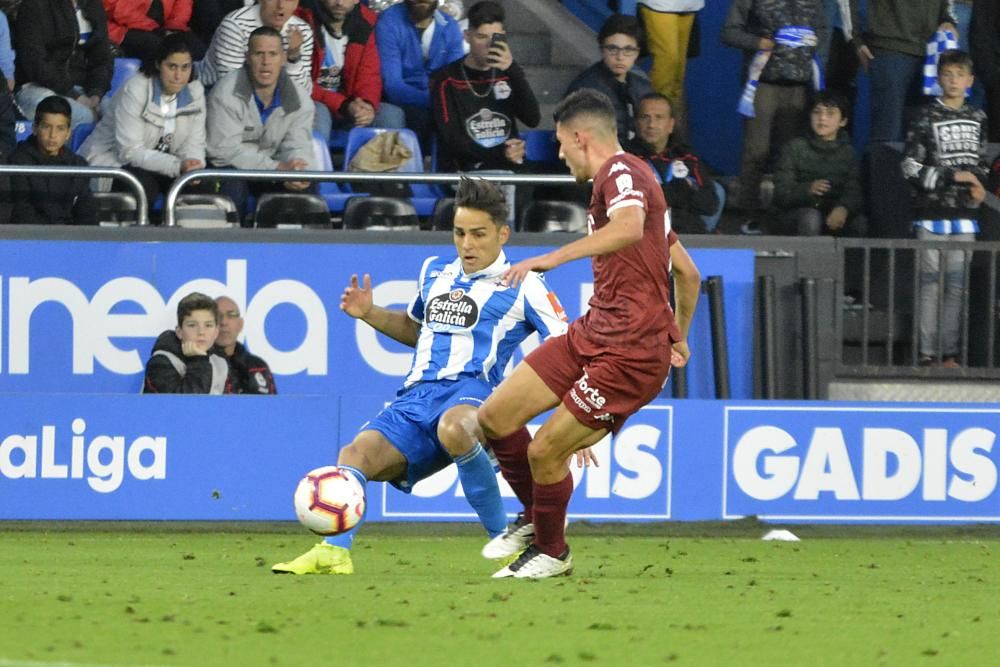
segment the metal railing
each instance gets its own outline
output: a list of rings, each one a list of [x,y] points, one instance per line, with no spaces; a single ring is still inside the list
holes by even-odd
[[[137,206],[137,224],[141,226],[149,225],[148,210],[148,201],[141,183],[135,175],[122,168],[98,167],[76,167],[64,166],[54,167],[19,165],[0,165],[0,174],[17,174],[21,175],[32,174],[67,177],[72,176],[83,176],[88,178],[107,177],[125,180],[130,186],[136,196]]]
[[[554,174],[508,174],[486,173],[453,174],[437,173],[393,173],[257,170],[206,169],[187,172],[176,179],[167,193],[164,204],[164,225],[168,227],[176,226],[176,208],[177,200],[183,187],[196,180],[296,181],[346,183],[373,183],[377,182],[400,183],[424,183],[450,185],[457,184],[463,176],[484,177],[497,184],[528,185],[559,185],[576,184],[576,180],[570,175]]]

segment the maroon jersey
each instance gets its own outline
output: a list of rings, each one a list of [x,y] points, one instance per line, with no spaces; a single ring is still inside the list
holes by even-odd
[[[605,162],[594,177],[592,198],[589,209],[589,234],[609,224],[609,216],[616,210],[630,206],[640,206],[645,212],[644,233],[640,241],[615,252],[593,257],[594,292],[589,302],[590,310],[577,322],[582,334],[596,343],[616,348],[638,346],[646,350],[681,340],[669,301],[669,255],[668,236],[671,232],[670,217],[662,190],[651,169],[643,159],[621,151]]]

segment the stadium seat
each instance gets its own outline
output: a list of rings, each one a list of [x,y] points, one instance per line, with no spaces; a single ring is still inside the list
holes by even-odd
[[[529,203],[522,213],[519,230],[527,232],[567,232],[582,233],[586,231],[588,215],[586,210],[583,206],[570,202],[550,200],[540,200]]]
[[[451,231],[453,227],[455,208],[455,198],[442,198],[437,203],[434,210],[431,221],[431,231]]]
[[[553,130],[527,130],[520,133],[521,137],[525,142],[525,160],[533,162],[556,165],[561,164],[559,157],[559,146]]]
[[[33,124],[32,121],[24,120],[15,122],[15,130],[16,140],[19,142],[23,141],[29,137],[32,133]]]
[[[110,91],[107,93],[107,97],[112,97],[119,87],[138,71],[141,65],[141,59],[119,57],[115,58],[113,74]]]
[[[325,200],[318,195],[301,193],[268,193],[261,195],[257,203],[255,218],[255,228],[287,228],[291,229],[310,228],[330,228],[330,215]]]
[[[318,195],[326,201],[329,212],[341,214],[348,198],[358,196],[345,187],[333,182],[318,182],[317,187]],[[318,170],[323,171],[334,172],[329,147],[320,134],[313,132],[313,143],[314,153]]]
[[[411,203],[404,199],[385,197],[354,197],[349,199],[345,207],[343,219],[345,229],[364,229],[372,231],[399,230],[419,230],[416,208]]]
[[[419,142],[415,133],[408,129],[390,129],[365,127],[363,128],[354,128],[350,131],[345,149],[344,164],[344,171],[348,169],[349,163],[358,150],[378,134],[385,132],[398,132],[402,143],[411,151],[412,157],[397,169],[398,173],[424,173],[423,158]],[[424,216],[432,215],[436,203],[442,196],[438,189],[428,184],[422,183],[410,183],[411,200],[419,215]],[[360,189],[356,186],[351,188],[352,193]]]
[[[217,228],[235,228],[239,226],[239,216],[234,203],[229,197],[219,194],[190,194],[178,196],[176,206],[176,222],[179,227],[200,229]]]
[[[119,226],[135,224],[137,218],[136,214],[138,207],[136,197],[130,193],[120,192],[94,192],[93,196],[96,202],[98,222],[100,226]]]
[[[94,130],[96,126],[96,123],[81,123],[73,129],[70,141],[70,148],[74,153],[78,153],[80,148],[84,142]]]

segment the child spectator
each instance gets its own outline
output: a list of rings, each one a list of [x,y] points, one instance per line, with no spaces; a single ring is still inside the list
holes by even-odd
[[[846,98],[835,92],[825,91],[816,95],[810,114],[811,135],[794,139],[782,149],[774,178],[774,205],[777,211],[778,233],[805,236],[825,234],[859,237],[865,235],[865,220],[861,214],[862,200],[858,162],[845,129],[849,116]]]
[[[765,168],[772,150],[777,153],[785,143],[800,134],[801,118],[806,108],[810,88],[819,83],[817,75],[816,45],[825,39],[827,24],[821,0],[732,0],[721,36],[724,44],[743,50],[747,80],[738,109],[744,120],[738,206],[748,218],[740,229],[746,234],[761,234],[759,216],[761,207],[760,188]]]
[[[107,21],[101,0],[25,0],[19,7],[14,33],[18,64],[16,70],[17,90],[16,101],[24,115],[31,117],[40,101],[54,94],[62,96],[69,101],[72,112],[71,127],[98,120],[101,99],[110,89],[113,71],[114,59],[107,33]]]
[[[205,166],[206,137],[206,115],[204,94],[200,82],[191,81],[193,60],[187,33],[174,33],[162,40],[156,57],[145,63],[140,74],[129,79],[112,98],[110,109],[81,147],[81,155],[93,166],[125,167],[141,181],[150,205],[167,191],[175,178],[182,174]]]
[[[605,21],[598,33],[598,41],[603,59],[586,69],[571,82],[564,96],[583,88],[590,88],[605,94],[615,107],[619,143],[624,146],[635,136],[634,121],[640,98],[653,91],[649,81],[643,73],[633,69],[639,54],[642,35],[640,22],[633,16],[614,14]]]
[[[156,57],[162,41],[167,35],[180,32],[188,34],[195,60],[200,60],[204,53],[205,47],[196,36],[189,32],[189,22],[191,18],[193,0],[102,0],[107,15],[109,39],[117,46],[125,57],[135,58],[144,61],[151,61]]]
[[[165,331],[157,338],[146,366],[143,393],[206,394],[234,394],[234,382],[228,362],[213,350],[219,331],[219,309],[215,301],[203,293],[194,292],[182,298],[177,307],[177,325],[175,329]]]
[[[919,353],[921,365],[940,365],[953,368],[958,366],[961,314],[964,296],[964,278],[968,265],[967,250],[961,248],[961,244],[973,242],[979,229],[976,219],[976,210],[985,197],[984,183],[987,176],[986,147],[987,131],[985,113],[966,104],[966,92],[974,82],[971,58],[964,52],[953,50],[942,53],[938,63],[938,80],[943,94],[918,111],[908,129],[901,171],[914,188],[915,231],[918,239],[960,245],[955,250],[925,250],[920,252],[919,287]],[[938,321],[939,299],[939,272],[944,275],[943,318]]]
[[[27,224],[68,224],[97,225],[97,208],[89,187],[89,180],[84,177],[59,176],[35,174],[15,174],[10,178],[13,197],[12,222]],[[71,110],[69,102],[61,96],[53,95],[37,103],[31,136],[17,145],[10,160],[11,164],[42,166],[86,166],[87,162],[66,147],[70,134]]]

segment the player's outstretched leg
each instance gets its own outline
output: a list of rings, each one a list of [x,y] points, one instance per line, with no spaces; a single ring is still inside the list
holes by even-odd
[[[276,574],[331,574],[348,575],[354,572],[351,551],[355,535],[364,521],[363,517],[357,525],[348,531],[335,536],[329,536],[306,552],[288,563],[279,563],[272,566],[272,572]],[[364,489],[368,480],[361,471],[353,467],[339,464],[340,468],[354,475]]]

